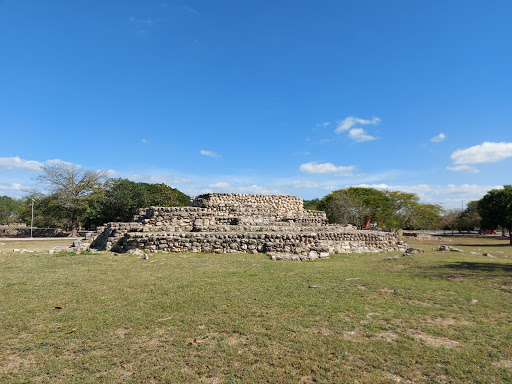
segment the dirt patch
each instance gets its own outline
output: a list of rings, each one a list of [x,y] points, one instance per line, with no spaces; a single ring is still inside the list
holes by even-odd
[[[332,335],[333,333],[330,329],[323,327],[321,328],[312,328],[312,330],[314,333],[318,333],[323,335],[326,336]]]
[[[247,344],[247,338],[238,337],[230,337],[226,339],[226,342],[230,345],[236,345],[240,344],[245,345]]]
[[[124,327],[119,329],[118,328],[115,332],[114,330],[114,334],[122,338],[125,338],[125,336],[130,330],[130,328]]]
[[[494,366],[507,368],[512,370],[512,360],[501,360],[501,361],[493,363]]]
[[[390,373],[391,372],[384,372],[384,376],[394,382],[401,383],[412,383],[411,381],[404,378],[398,375]]]
[[[396,333],[392,332],[386,332],[376,335],[380,338],[382,338],[389,342],[392,342],[397,340],[399,336]]]
[[[449,349],[459,347],[461,344],[458,342],[447,338],[434,336],[421,332],[417,332],[410,335],[417,341],[420,341],[430,346],[439,347],[444,347]]]
[[[395,293],[395,290],[393,289],[383,288],[385,289],[380,289],[379,292],[386,293]]]
[[[430,318],[425,320],[425,323],[437,325],[442,326],[455,326],[466,325],[470,325],[473,323],[463,320],[459,320],[452,318]]]
[[[446,276],[447,279],[454,281],[460,281],[464,280],[464,276],[462,275],[457,274],[454,274]]]
[[[31,357],[22,357],[18,355],[12,355],[7,357],[6,361],[3,365],[0,370],[7,373],[10,372],[16,371],[23,367],[25,367],[25,368],[30,366],[34,363],[34,359]]]

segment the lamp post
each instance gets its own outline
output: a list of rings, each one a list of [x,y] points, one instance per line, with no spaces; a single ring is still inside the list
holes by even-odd
[[[34,200],[32,197],[31,206],[32,204],[31,220],[31,236],[30,236],[32,239],[33,235],[33,225],[34,209]]]

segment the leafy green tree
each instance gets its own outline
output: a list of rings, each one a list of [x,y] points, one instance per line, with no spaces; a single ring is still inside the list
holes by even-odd
[[[7,224],[21,221],[19,216],[21,209],[21,201],[7,196],[0,196],[0,224]]]
[[[350,195],[347,191],[339,191],[339,192],[330,197],[328,203],[326,204],[325,211],[329,222],[341,224],[351,224],[355,225],[359,228],[363,227],[367,218],[370,214],[370,209],[365,205],[361,199]]]
[[[95,195],[89,202],[89,206],[83,222],[88,227],[94,227],[109,222],[126,222],[130,221],[136,213],[138,209],[151,206],[188,206],[190,197],[178,190],[170,187],[164,184],[152,184],[140,182],[135,182],[125,179],[111,179],[106,182],[106,187],[103,193]]]
[[[438,205],[432,204],[421,204],[416,194],[396,191],[381,191],[373,188],[351,187],[335,191],[321,199],[318,207],[325,211],[330,222],[356,224],[360,229],[367,220],[376,221],[379,225],[396,231],[407,228],[420,229],[427,229],[434,228],[443,209]]]
[[[60,162],[50,165],[41,167],[43,173],[39,176],[36,179],[46,184],[51,194],[55,199],[54,203],[69,214],[71,223],[71,236],[76,236],[78,233],[78,220],[79,214],[87,210],[89,201],[93,195],[103,189],[103,181],[107,172],[100,170],[84,170],[79,165],[64,162]]]
[[[320,200],[317,198],[310,200],[305,200],[303,201],[303,205],[304,209],[311,210],[319,210],[319,206]]]
[[[472,230],[476,227],[481,227],[481,218],[478,211],[478,201],[470,201],[467,205],[465,210],[461,212],[457,219],[457,227],[461,230]]]
[[[481,222],[483,228],[490,229],[495,229],[499,227],[505,228],[509,231],[510,243],[512,245],[512,185],[505,185],[503,189],[494,189],[488,192],[478,203],[478,212],[482,218]]]
[[[385,192],[372,188],[351,187],[335,191],[321,199],[318,208],[325,211],[331,223],[348,224],[353,224],[361,228],[366,220],[376,221],[381,223],[386,214],[386,210],[389,205],[389,200]],[[350,213],[344,214],[340,212],[336,212],[337,209],[346,209],[350,207]]]
[[[67,211],[63,210],[58,197],[53,195],[45,195],[41,193],[33,193],[22,200],[22,206],[20,214],[21,220],[29,226],[31,222],[32,205],[32,199],[34,199],[34,219],[33,223],[35,227],[44,228],[61,228],[65,230],[70,230],[71,226],[71,221]]]

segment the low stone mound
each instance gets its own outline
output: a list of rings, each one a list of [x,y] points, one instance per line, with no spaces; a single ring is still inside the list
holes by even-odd
[[[309,260],[334,253],[402,251],[407,248],[394,233],[371,231],[358,231],[352,226],[329,225],[324,211],[304,210],[302,198],[290,196],[245,195],[211,193],[199,196],[192,200],[189,207],[157,207],[141,208],[130,223],[109,223],[93,233],[88,233],[81,243],[81,247],[122,251],[138,249],[148,252],[271,253],[277,255],[294,254],[297,258],[275,256],[274,259],[291,260]]]

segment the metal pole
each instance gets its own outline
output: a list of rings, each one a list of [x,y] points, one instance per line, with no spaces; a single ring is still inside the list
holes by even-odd
[[[31,236],[30,236],[32,239],[33,235],[33,224],[34,208],[34,199],[32,199],[32,206],[31,223]]]

